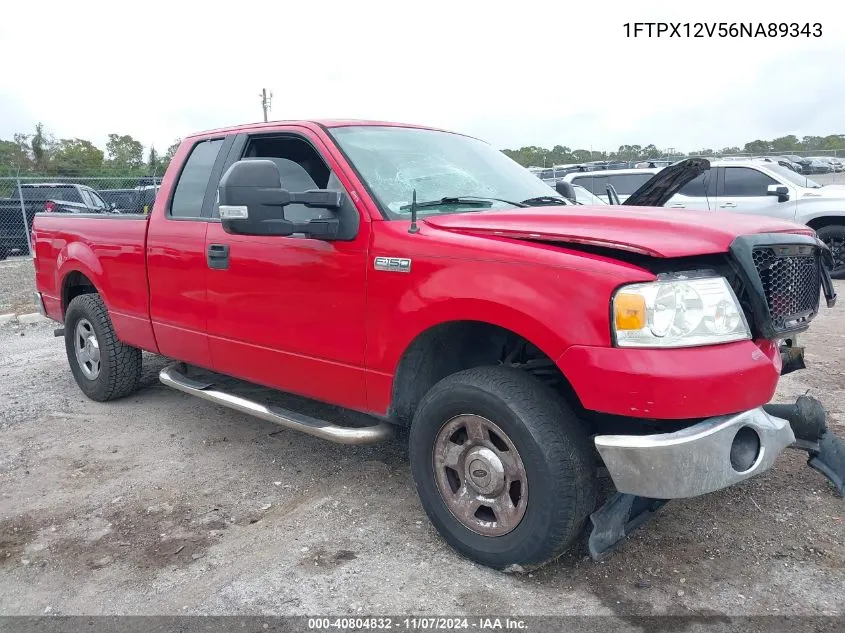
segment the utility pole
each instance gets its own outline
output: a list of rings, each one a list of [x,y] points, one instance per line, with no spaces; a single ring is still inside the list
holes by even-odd
[[[268,122],[268,112],[271,108],[271,101],[273,96],[272,92],[268,93],[266,89],[262,89],[262,93],[259,95],[261,98],[263,113],[263,118],[264,122]]]

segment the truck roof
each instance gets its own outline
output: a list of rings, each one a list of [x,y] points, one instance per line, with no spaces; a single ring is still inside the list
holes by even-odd
[[[268,128],[272,129],[281,125],[298,125],[311,128],[318,127],[328,128],[358,126],[380,126],[399,127],[432,130],[460,134],[452,131],[424,125],[397,122],[357,119],[310,119],[306,120],[282,120],[250,123],[213,129],[195,133],[187,136],[188,139],[192,139],[225,133],[253,131]]]

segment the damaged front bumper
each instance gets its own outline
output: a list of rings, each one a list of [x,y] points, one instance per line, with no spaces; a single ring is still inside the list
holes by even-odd
[[[595,437],[595,445],[618,491],[644,497],[668,499],[693,497],[715,491],[737,483],[769,469],[783,450],[795,442],[795,437],[788,421],[769,415],[762,407],[734,415],[713,417],[673,433],[650,435],[600,435]]]
[[[815,398],[803,395],[792,405],[767,405],[735,415],[710,418],[674,433],[650,435],[601,435],[595,437],[595,444],[618,492],[591,516],[593,528],[589,541],[590,554],[596,561],[606,557],[620,541],[647,520],[670,499],[693,497],[725,488],[768,470],[786,447],[803,450],[809,453],[808,465],[826,476],[841,496],[845,498],[845,443],[827,428],[824,408]]]

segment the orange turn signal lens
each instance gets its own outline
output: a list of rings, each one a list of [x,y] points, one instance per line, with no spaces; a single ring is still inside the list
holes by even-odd
[[[614,303],[614,315],[615,327],[617,331],[624,330],[638,330],[643,329],[646,325],[646,307],[645,300],[641,295],[621,292],[615,296]]]

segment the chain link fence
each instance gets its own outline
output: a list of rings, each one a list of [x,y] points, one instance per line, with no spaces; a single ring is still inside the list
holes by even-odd
[[[0,259],[18,255],[31,256],[31,244],[30,237],[34,215],[42,211],[69,213],[148,213],[151,209],[162,178],[132,176],[128,177],[0,177]]]

